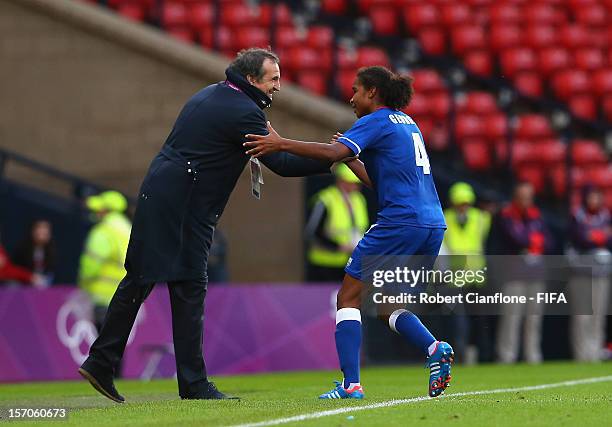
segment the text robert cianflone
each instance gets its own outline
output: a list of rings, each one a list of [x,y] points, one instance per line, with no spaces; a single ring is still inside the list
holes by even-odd
[[[490,295],[482,295],[476,292],[472,292],[464,294],[450,295],[444,295],[437,293],[427,293],[423,292],[415,294],[407,293],[402,293],[395,295],[387,295],[379,292],[372,295],[373,302],[377,304],[484,304],[526,304],[533,301],[537,304],[567,304],[567,298],[563,292],[539,292],[535,296],[513,295],[505,295],[500,292]]]
[[[450,284],[461,287],[467,284],[474,284],[479,285],[484,283],[486,279],[486,268],[475,270],[428,270],[424,268],[418,269],[413,269],[406,267],[396,267],[395,269],[381,270],[375,270],[372,276],[373,280],[372,283],[374,287],[381,287],[387,284],[399,284],[414,287],[418,284]]]

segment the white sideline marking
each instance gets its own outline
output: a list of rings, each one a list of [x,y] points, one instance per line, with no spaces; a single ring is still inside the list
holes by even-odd
[[[282,418],[259,422],[236,425],[231,427],[263,427],[301,421],[352,412],[389,407],[437,399],[441,398],[431,398],[427,396],[404,399],[394,400],[361,406],[347,407]],[[492,394],[514,392],[539,390],[553,388],[612,381],[612,376],[604,376],[546,384],[509,388],[463,392],[450,394],[446,394],[441,399],[447,399],[453,397],[457,397]]]

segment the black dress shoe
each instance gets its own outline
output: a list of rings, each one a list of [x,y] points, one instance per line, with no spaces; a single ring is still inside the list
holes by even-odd
[[[113,382],[112,377],[104,377],[99,375],[95,375],[84,368],[82,366],[78,371],[80,375],[87,379],[94,388],[100,393],[106,397],[118,403],[124,403],[125,400],[124,397],[119,394],[115,387]]]
[[[207,382],[207,390],[203,394],[191,397],[180,397],[183,399],[209,400],[219,400],[224,399],[237,400],[241,399],[239,397],[229,396],[219,391],[216,386],[213,382]]]

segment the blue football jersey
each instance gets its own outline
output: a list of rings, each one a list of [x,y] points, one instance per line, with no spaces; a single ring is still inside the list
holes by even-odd
[[[401,224],[433,228],[446,228],[443,212],[440,204],[421,132],[413,120],[407,115],[400,111],[387,108],[382,108],[357,120],[354,125],[338,140],[352,150],[363,162],[376,192],[378,203],[377,224]]]

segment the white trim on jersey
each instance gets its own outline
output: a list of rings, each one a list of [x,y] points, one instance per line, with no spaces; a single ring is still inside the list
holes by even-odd
[[[349,142],[355,146],[357,148],[358,152],[357,154],[360,154],[361,150],[361,149],[358,144],[353,141],[350,139],[344,136],[342,136],[338,138],[338,140],[343,139],[347,140]]]

